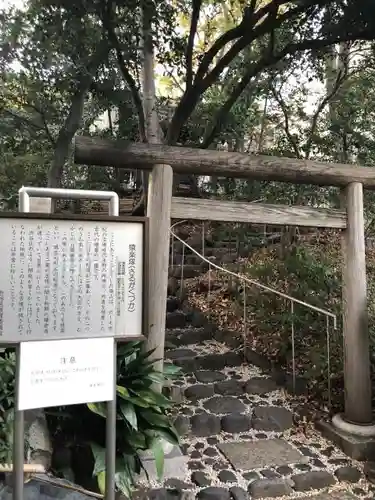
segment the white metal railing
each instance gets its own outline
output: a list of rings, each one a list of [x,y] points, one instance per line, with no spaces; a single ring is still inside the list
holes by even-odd
[[[331,379],[330,356],[330,320],[332,320],[334,330],[337,330],[337,316],[332,312],[308,303],[289,295],[267,286],[242,274],[236,273],[214,263],[192,247],[176,234],[173,230],[177,225],[188,222],[185,220],[181,220],[171,226],[170,231],[172,240],[171,249],[171,266],[174,267],[174,238],[182,243],[182,253],[181,274],[180,279],[183,286],[184,274],[184,270],[185,248],[187,248],[204,262],[209,265],[208,276],[208,296],[211,292],[210,287],[210,276],[211,268],[216,269],[239,280],[243,285],[244,319],[244,337],[246,337],[247,324],[246,321],[246,283],[257,287],[263,291],[268,292],[290,301],[291,319],[292,365],[293,388],[295,391],[296,385],[295,343],[294,310],[295,304],[298,304],[317,313],[322,314],[326,317],[326,342],[328,390],[329,399],[328,404],[331,405]],[[204,229],[204,225],[202,225],[202,253],[204,253],[205,244]]]

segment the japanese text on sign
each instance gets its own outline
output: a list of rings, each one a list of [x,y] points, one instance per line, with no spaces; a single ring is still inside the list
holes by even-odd
[[[19,397],[18,410],[24,410],[45,407],[91,402],[112,400],[114,395],[114,354],[113,338],[98,338],[92,339],[57,340],[51,341],[21,342],[20,361]]]
[[[120,335],[142,335],[143,255],[143,223],[134,223],[83,221],[0,218],[2,237],[0,241],[0,342],[50,339],[79,338]]]

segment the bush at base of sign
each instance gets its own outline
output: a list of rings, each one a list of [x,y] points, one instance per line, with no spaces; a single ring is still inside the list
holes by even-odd
[[[141,453],[147,450],[152,450],[155,458],[156,469],[160,479],[163,475],[164,464],[165,440],[175,446],[179,444],[179,435],[168,417],[168,411],[173,405],[172,400],[152,389],[153,384],[164,384],[178,374],[179,368],[172,365],[165,365],[163,373],[157,372],[149,360],[150,352],[144,353],[141,348],[142,344],[138,342],[125,344],[118,348],[117,385],[117,409],[118,413],[117,438],[117,446],[118,454],[116,468],[116,486],[125,495],[131,499],[131,493],[135,485],[135,479],[142,469]],[[105,449],[96,442],[91,444],[95,461],[93,474],[97,477],[99,489],[104,492],[105,478]],[[101,419],[105,418],[106,408],[104,403],[88,404],[89,409]]]
[[[15,378],[15,353],[11,350],[8,349],[0,353],[0,463],[12,463],[12,445],[13,425],[14,407],[15,403],[14,398],[14,392],[15,386],[14,382]]]

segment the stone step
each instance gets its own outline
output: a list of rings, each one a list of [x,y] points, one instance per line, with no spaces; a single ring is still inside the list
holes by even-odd
[[[200,316],[200,313],[194,313],[193,319],[188,312],[187,317],[190,322],[185,328],[172,329],[166,330],[166,339],[168,342],[168,349],[172,349],[185,346],[187,347],[193,344],[198,344],[203,343],[206,341],[215,340],[231,348],[239,348],[243,346],[243,332],[238,332],[218,329],[213,325],[208,323],[200,327],[194,327],[194,325],[200,324],[205,320],[204,316]]]
[[[181,302],[179,298],[171,296],[170,296],[168,297],[167,298],[167,302],[166,306],[167,312],[171,313],[176,311],[177,310],[178,310],[181,305]]]
[[[217,248],[229,248],[233,249],[233,250],[237,248],[237,240],[223,240],[219,241],[213,241],[212,243],[212,247]]]
[[[192,385],[178,387],[183,398],[181,407],[179,407],[176,423],[180,433],[199,437],[205,437],[215,435],[221,432],[232,433],[247,433],[251,428],[259,432],[283,432],[293,427],[293,417],[292,412],[280,405],[278,386],[270,377],[251,376],[244,380],[239,380],[226,373],[214,370],[198,370],[189,376],[186,382],[192,382]]]
[[[166,327],[167,329],[176,328],[184,328],[188,322],[187,316],[184,312],[179,310],[175,310],[174,312],[167,312],[166,319]]]
[[[169,279],[176,280],[178,284],[182,278],[184,280],[189,279],[196,278],[207,272],[210,264],[205,263],[208,265],[202,267],[192,266],[184,266],[184,270],[182,274],[182,266],[175,266],[169,269]],[[221,266],[225,268],[226,270],[238,273],[243,273],[243,264],[239,262],[235,261],[236,262],[223,263],[222,261]],[[170,288],[168,293],[172,293],[172,290],[176,290],[175,289]],[[188,270],[187,273],[185,272],[187,267]]]
[[[278,387],[275,381],[269,378],[263,377],[253,377],[246,380],[237,380],[234,378],[230,378],[226,380],[224,375],[219,372],[211,371],[197,371],[194,375],[199,380],[203,380],[203,381],[216,378],[218,381],[211,383],[199,383],[193,384],[185,388],[184,395],[187,400],[194,402],[211,397],[215,395],[226,396],[243,396],[247,394],[265,395],[278,389]],[[220,375],[222,375],[223,379],[219,379]]]
[[[175,310],[172,312],[167,312],[166,319],[166,329],[182,329],[189,325],[197,328],[205,326],[207,323],[207,319],[203,314],[198,311],[189,311]]]
[[[176,265],[172,267],[169,267],[169,277],[179,279],[183,278],[184,279],[188,279],[197,277],[208,270],[209,264],[203,262],[202,265],[193,264],[193,265],[188,264],[184,265]]]
[[[162,485],[151,491],[149,495],[131,497],[141,499],[167,499],[178,498],[182,500],[192,499],[221,500],[244,500],[274,498],[298,498],[302,500],[354,500],[360,498],[372,499],[374,491],[370,485],[368,497],[363,487],[363,472],[347,459],[329,459],[325,454],[324,444],[313,443],[309,446],[294,439],[291,443],[290,438],[276,437],[266,431],[260,433],[253,429],[247,433],[231,437],[227,432],[208,437],[200,435],[181,448],[187,460],[187,473],[183,474],[183,470],[176,464],[178,476],[172,477],[167,474]],[[200,429],[208,423],[206,419],[204,424],[199,424]]]
[[[225,241],[217,239],[214,241],[210,241],[206,240],[204,246],[204,250],[202,247],[202,238],[200,237],[188,238],[182,237],[184,243],[178,240],[174,240],[173,245],[173,252],[178,253],[182,253],[182,249],[185,245],[185,248],[184,253],[188,254],[192,253],[190,249],[186,245],[188,245],[195,250],[201,254],[203,249],[205,252],[211,249],[217,250],[218,249],[234,250],[238,248],[243,248],[248,245],[242,243],[238,246],[237,240],[229,241]],[[172,245],[170,245],[170,249],[172,250]]]
[[[211,340],[216,337],[214,337],[214,332],[215,330],[213,326],[209,325],[199,328],[192,328],[194,327],[180,329],[168,330],[166,332],[166,340],[169,344],[171,349],[174,349],[181,346],[187,346],[193,344],[198,344],[203,342],[207,340]]]
[[[173,267],[177,265],[181,265],[184,260],[184,265],[200,265],[202,261],[202,258],[194,253],[189,255],[185,255],[173,253],[173,263],[172,260],[172,254],[170,257],[170,267]]]
[[[242,397],[247,401],[247,395],[258,396],[263,397],[279,388],[277,384],[273,379],[266,377],[251,377],[245,378],[229,376],[219,371],[199,370],[189,375],[186,381],[192,385],[187,385],[182,381],[175,382],[164,388],[164,392],[176,402],[191,405],[205,399],[210,398],[216,395],[225,396],[233,396]]]
[[[337,490],[305,496],[300,496],[296,497],[293,490],[289,490],[287,481],[276,479],[271,480],[267,479],[259,479],[254,481],[252,486],[249,485],[248,492],[243,488],[238,486],[227,487],[219,486],[211,486],[200,489],[197,493],[192,489],[195,485],[176,479],[168,479],[165,484],[165,487],[146,491],[142,490],[137,491],[133,496],[133,500],[245,500],[260,499],[281,498],[279,492],[287,490],[292,492],[290,496],[281,495],[284,500],[291,498],[301,500],[359,500],[360,497],[354,495],[347,490]],[[210,484],[210,478],[201,471],[195,471],[192,475],[196,483]],[[222,471],[218,473],[223,478],[228,480],[222,482],[232,483],[236,476],[230,471]],[[373,497],[365,497],[369,500]]]
[[[187,265],[192,265],[199,266],[203,271],[207,270],[209,264],[204,261],[201,257],[195,254],[190,255],[174,254],[173,257],[173,267],[182,265],[182,261],[185,267]],[[239,256],[235,253],[221,252],[218,254],[213,255],[212,252],[207,251],[204,255],[205,258],[218,265],[222,264],[231,263],[235,262]]]
[[[222,353],[200,354],[192,349],[182,348],[169,350],[165,354],[166,360],[171,361],[177,366],[181,367],[182,371],[187,373],[199,370],[220,370],[226,367],[242,366],[244,359],[242,355],[235,352],[230,351]]]
[[[187,409],[182,409],[180,413],[174,421],[176,427],[180,435],[196,437],[212,437],[224,432],[228,434],[240,434],[254,431],[260,436],[265,436],[264,432],[283,432],[293,427],[293,415],[289,410],[283,407],[275,406],[256,406],[253,408],[248,408],[250,401],[236,397],[216,395],[208,399],[202,404],[202,408],[193,415],[184,414],[184,412],[189,413]]]

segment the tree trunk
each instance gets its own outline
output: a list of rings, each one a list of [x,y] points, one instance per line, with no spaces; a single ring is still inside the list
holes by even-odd
[[[54,155],[51,168],[48,174],[48,187],[56,188],[60,187],[64,166],[69,154],[70,144],[81,124],[86,96],[89,89],[91,87],[94,75],[109,50],[106,40],[103,40],[99,45],[84,71],[76,77],[78,84],[77,91],[73,94],[69,112],[60,130],[56,141]]]
[[[331,93],[337,79],[338,73],[347,69],[349,62],[350,49],[348,43],[341,43],[337,52],[335,46],[333,46],[329,49],[327,58],[326,59],[326,88],[327,94]],[[335,144],[334,151],[337,161],[342,162],[348,162],[348,153],[345,149],[344,145],[346,144],[346,132],[340,127],[339,118],[338,102],[340,101],[340,95],[344,90],[342,86],[335,95],[335,98],[330,101],[329,106],[329,118],[335,139]]]
[[[48,177],[48,186],[55,188],[60,187],[63,170],[64,165],[69,155],[69,149],[73,138],[80,126],[83,114],[83,110],[87,89],[86,87],[85,89],[79,90],[73,97],[69,113],[62,128],[60,129],[56,144],[52,165]]]
[[[257,150],[258,153],[261,154],[263,150],[263,146],[264,138],[266,131],[267,112],[268,102],[268,96],[265,97],[263,112],[262,115],[261,126],[258,143]]]

